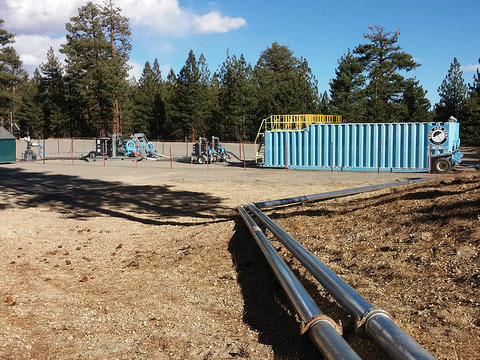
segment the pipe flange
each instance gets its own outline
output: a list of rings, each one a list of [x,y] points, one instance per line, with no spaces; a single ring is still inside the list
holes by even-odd
[[[359,317],[358,316],[355,322],[355,332],[359,333],[364,331],[366,322],[372,317],[378,315],[384,316],[390,319],[392,319],[391,318],[390,314],[386,311],[380,308],[371,308],[364,313],[361,318]]]
[[[343,333],[343,329],[341,325],[342,324],[337,324],[333,319],[328,316],[324,314],[318,314],[313,317],[307,322],[302,322],[301,326],[300,327],[300,335],[302,335],[306,333],[312,326],[318,322],[323,321],[327,322],[334,327],[334,328],[341,336]]]

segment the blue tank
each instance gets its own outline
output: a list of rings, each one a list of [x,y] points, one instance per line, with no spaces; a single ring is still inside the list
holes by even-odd
[[[265,156],[262,166],[269,167],[287,167],[293,169],[326,170],[378,171],[397,172],[428,172],[430,168],[435,169],[440,172],[448,171],[454,164],[458,164],[461,160],[462,155],[459,150],[460,144],[458,122],[453,120],[446,123],[315,123],[301,130],[290,130],[266,131],[264,143],[265,149]]]

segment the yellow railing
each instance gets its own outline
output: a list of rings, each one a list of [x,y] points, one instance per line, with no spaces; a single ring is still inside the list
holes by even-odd
[[[310,114],[301,114],[297,115],[272,115],[265,120],[265,131],[284,130],[298,130],[306,128],[309,125],[316,123],[338,123],[342,121],[341,115],[332,115]]]
[[[261,159],[260,152],[263,142],[264,131],[300,130],[304,129],[309,125],[316,123],[339,123],[343,120],[341,115],[304,114],[297,114],[295,115],[272,115],[265,119],[263,119],[259,129],[255,140],[256,160]]]

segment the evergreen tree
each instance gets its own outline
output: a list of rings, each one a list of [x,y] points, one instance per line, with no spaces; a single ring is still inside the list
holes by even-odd
[[[474,76],[473,83],[469,87],[468,96],[460,122],[460,136],[464,144],[475,146],[480,146],[480,57],[479,59],[479,66]]]
[[[89,2],[85,6],[79,7],[77,16],[72,17],[66,25],[67,33],[67,43],[63,45],[61,50],[66,56],[66,72],[69,85],[71,107],[76,110],[71,111],[72,119],[78,126],[86,125],[88,129],[82,129],[83,134],[92,134],[92,128],[103,136],[112,129],[114,124],[109,119],[114,119],[116,104],[115,99],[125,95],[126,90],[127,64],[129,49],[129,33],[128,26],[113,23],[118,19],[117,15],[126,23],[126,19],[119,16],[119,9],[114,9],[115,16],[111,15],[111,9],[106,9]],[[116,47],[117,41],[123,45]],[[86,117],[88,124],[83,124]]]
[[[201,121],[202,117],[201,98],[202,87],[200,81],[201,75],[197,60],[193,51],[191,49],[184,65],[177,76],[174,100],[176,111],[175,118],[176,116],[175,126],[172,130],[172,135],[177,139],[181,139],[191,134],[200,135],[204,135],[205,128]]]
[[[144,132],[148,137],[157,139],[162,136],[165,118],[164,104],[162,98],[162,79],[157,59],[155,59],[153,68],[147,60],[142,75],[139,80],[136,89],[134,97],[134,116],[135,122],[133,128],[135,132]]]
[[[426,92],[419,84],[419,82],[413,79],[406,79],[405,87],[401,101],[398,119],[402,122],[428,122],[432,121],[432,115],[430,111],[431,103],[425,96]]]
[[[40,90],[41,75],[37,68],[35,70],[32,78],[25,82],[19,107],[17,117],[19,126],[22,131],[22,136],[30,135],[33,138],[40,138],[44,137],[45,128]]]
[[[324,114],[330,114],[334,113],[332,102],[327,92],[325,90],[320,97],[316,112],[315,110],[315,113]]]
[[[68,116],[66,114],[65,83],[63,77],[63,69],[57,57],[55,56],[53,48],[50,48],[47,54],[47,62],[40,65],[40,70],[42,75],[40,81],[40,92],[42,100],[44,121],[44,133],[47,137],[52,134],[57,137],[69,136]]]
[[[205,56],[201,53],[198,60],[199,82],[199,86],[200,90],[198,94],[197,112],[192,125],[194,129],[197,129],[196,132],[205,136],[209,135],[211,126],[213,121],[212,117],[213,111],[218,100],[211,90],[211,74],[206,61]]]
[[[11,112],[15,118],[15,112],[18,107],[21,94],[19,88],[23,82],[27,81],[27,75],[25,71],[22,67],[22,63],[14,48],[9,45],[14,43],[14,35],[3,28],[4,21],[0,18],[0,118],[8,120]]]
[[[467,86],[464,81],[460,67],[460,65],[456,58],[454,58],[453,62],[450,66],[449,71],[438,90],[440,98],[439,102],[435,107],[435,115],[436,121],[445,122],[452,116],[459,119],[466,101],[467,93]]]
[[[363,122],[365,114],[364,87],[366,79],[363,74],[364,68],[357,58],[349,51],[338,60],[338,67],[335,71],[336,77],[330,81],[330,86],[331,102],[335,112],[342,115],[343,121],[352,122]]]
[[[370,27],[371,33],[363,35],[370,43],[359,45],[355,48],[354,53],[358,55],[358,60],[363,66],[367,73],[368,83],[365,88],[365,93],[367,101],[367,121],[377,122],[402,121],[402,111],[401,106],[402,98],[408,82],[399,72],[404,71],[408,72],[419,66],[410,54],[403,52],[397,44],[400,31],[391,32],[387,31],[381,26],[374,25]]]
[[[254,70],[254,75],[258,89],[259,106],[258,107],[258,117],[261,119],[273,114],[290,114],[310,112],[314,110],[318,103],[318,93],[315,79],[312,74],[307,61],[293,56],[293,52],[287,47],[274,42],[271,47],[262,52]]]
[[[238,140],[243,139],[245,133],[251,139],[252,133],[258,129],[255,113],[255,90],[253,81],[252,66],[246,62],[243,53],[238,59],[236,55],[230,56],[227,51],[227,58],[223,63],[219,71],[220,90],[219,95],[220,108],[222,120],[219,124],[218,129],[222,137],[234,140]]]
[[[121,117],[119,113],[119,98],[124,101],[127,90],[128,84],[126,80],[129,67],[128,62],[131,49],[131,43],[130,39],[131,33],[128,18],[122,16],[120,8],[114,5],[113,0],[109,0],[104,2],[102,10],[103,27],[106,37],[110,39],[111,51],[110,63],[114,71],[117,75],[114,79],[112,91],[114,102],[113,133],[122,133],[122,128]]]
[[[294,106],[299,109],[299,112],[304,114],[313,113],[318,109],[320,99],[318,92],[318,83],[309,66],[308,62],[305,58],[301,57],[299,60],[299,64],[296,69],[297,75],[295,83],[295,91],[297,104]]]
[[[162,99],[165,105],[165,119],[164,134],[164,138],[169,139],[175,138],[174,134],[179,132],[178,129],[177,119],[179,118],[178,108],[176,104],[177,80],[177,76],[172,68],[170,70],[166,81],[164,84],[163,90]]]

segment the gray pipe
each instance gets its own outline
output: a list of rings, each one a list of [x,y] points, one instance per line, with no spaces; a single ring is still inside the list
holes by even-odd
[[[356,360],[361,359],[354,351],[337,331],[332,323],[326,317],[322,317],[322,313],[316,304],[285,262],[280,256],[261,230],[243,207],[239,206],[237,209],[271,267],[295,310],[304,323],[312,322],[308,329],[310,338],[325,358],[334,360],[341,359],[347,359]]]
[[[347,312],[354,316],[357,320],[357,324],[364,324],[367,335],[373,339],[391,358],[399,360],[430,360],[435,358],[399,328],[397,327],[383,310],[375,308],[366,300],[324,264],[306,249],[277,224],[261,211],[252,203],[249,203],[245,208],[249,211],[254,214],[256,218],[274,234],[278,239],[326,289]]]
[[[428,178],[424,178],[420,179],[417,179],[405,181],[374,185],[347,189],[315,194],[307,195],[302,196],[269,201],[254,203],[258,208],[267,207],[271,207],[290,204],[304,202],[308,202],[331,199],[338,197],[352,195],[360,193],[373,191],[394,186],[406,185],[424,181],[431,180]]]

